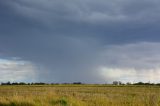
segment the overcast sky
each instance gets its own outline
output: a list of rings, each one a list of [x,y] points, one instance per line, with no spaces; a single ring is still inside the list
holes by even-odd
[[[125,82],[136,82],[140,81],[149,82],[160,82],[160,7],[160,0],[66,0],[0,0],[0,82],[8,81],[43,82],[74,82],[78,81],[86,83],[108,83],[117,80]]]

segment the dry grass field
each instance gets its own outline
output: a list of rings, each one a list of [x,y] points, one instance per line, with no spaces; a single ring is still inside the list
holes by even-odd
[[[160,87],[158,86],[122,86],[92,85],[57,85],[29,86],[26,85],[22,86],[0,86],[0,106],[160,106]]]

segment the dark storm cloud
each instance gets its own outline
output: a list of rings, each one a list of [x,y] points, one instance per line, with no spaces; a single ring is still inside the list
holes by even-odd
[[[36,80],[49,81],[60,81],[58,82],[70,81],[100,82],[104,80],[99,73],[100,73],[97,67],[99,67],[107,63],[107,67],[114,66],[112,62],[115,58],[115,54],[106,56],[100,55],[108,51],[110,52],[111,49],[106,48],[106,46],[113,47],[109,45],[120,45],[133,43],[144,42],[159,42],[160,27],[158,23],[159,23],[160,16],[159,14],[160,10],[159,6],[160,2],[157,0],[108,0],[87,0],[83,1],[79,0],[70,1],[60,0],[9,0],[7,1],[0,1],[0,51],[3,56],[18,57],[22,58],[23,60],[30,61],[38,65],[40,71],[36,74],[40,77]],[[117,63],[117,68],[120,68],[125,64]],[[131,58],[130,63],[131,64],[126,66],[131,68],[132,60]],[[154,51],[157,47],[153,48],[150,46],[151,51]],[[116,48],[116,51],[114,47],[113,52],[118,53]],[[118,61],[121,59],[121,55],[116,55],[119,56]],[[103,61],[108,58],[111,61]],[[130,58],[131,52],[127,53]],[[143,68],[143,63],[139,65]],[[139,55],[139,52],[135,54]],[[134,50],[136,48],[131,48]]]
[[[74,36],[95,36],[95,37],[107,40],[109,42],[115,42],[113,41],[119,42],[123,41],[127,42],[128,39],[139,40],[150,40],[150,35],[158,37],[157,35],[159,26],[158,21],[159,23],[159,14],[158,14],[160,10],[158,5],[159,1],[142,0],[140,1],[130,1],[124,0],[120,1],[116,0],[110,0],[106,1],[102,0],[98,1],[93,0],[82,1],[78,1],[80,0],[64,2],[66,1],[46,1],[42,0],[38,1],[36,0],[32,1],[22,0],[24,1],[17,0],[15,1],[7,1],[5,2],[7,10],[10,12],[4,13],[8,16],[3,17],[12,25],[8,25],[13,31],[17,32],[18,28],[13,30],[12,26],[19,27],[25,27],[25,29],[19,29],[23,30],[27,30],[31,31],[31,26],[34,32],[37,28],[38,32],[40,28],[45,29],[43,32],[45,31],[49,33],[49,31],[54,34],[58,34]],[[156,38],[151,40],[157,40]],[[2,21],[5,22],[7,21]],[[156,37],[151,37],[154,38]]]

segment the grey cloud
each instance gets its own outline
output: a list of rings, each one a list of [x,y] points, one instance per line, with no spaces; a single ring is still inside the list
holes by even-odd
[[[10,48],[9,50],[7,49],[6,54],[11,56],[18,57],[18,56],[25,60],[32,61],[36,63],[39,68],[40,66],[39,72],[36,74],[39,75],[38,81],[42,81],[49,82],[47,81],[54,82],[52,81],[59,82],[73,82],[74,80],[86,82],[90,82],[95,81],[98,77],[94,71],[94,67],[96,67],[98,51],[99,49],[97,45],[96,41],[89,39],[90,40],[84,39],[80,39],[69,37],[51,37],[53,36],[46,38],[45,37],[41,37],[41,39],[37,39],[36,41],[31,39],[29,40],[23,41],[24,44],[22,45],[21,46],[22,42],[18,42],[14,44],[15,41],[10,42],[10,45],[5,44],[5,48]],[[30,41],[29,44],[27,42]]]
[[[69,1],[68,2],[62,1],[45,1],[41,0],[40,2],[34,1],[21,1],[17,0],[16,3],[14,0],[15,5],[12,4],[13,10],[20,16],[26,17],[33,22],[34,19],[36,28],[38,25],[42,26],[46,26],[41,28],[41,29],[45,28],[49,32],[56,34],[59,34],[69,36],[84,36],[96,37],[96,39],[99,39],[104,42],[111,43],[120,43],[124,42],[127,43],[128,39],[133,42],[138,41],[157,41],[159,31],[159,24],[157,24],[159,21],[159,10],[160,12],[159,4],[160,2],[156,0],[154,1],[147,0],[135,1],[121,0],[123,1],[114,0],[110,0],[106,1],[102,0],[98,1],[93,0],[81,1],[78,0],[73,2]],[[151,36],[152,33],[152,38]]]
[[[157,0],[120,0],[122,1],[116,0],[87,0],[83,1],[77,0],[73,1],[45,0],[15,0],[13,1],[9,0],[7,1],[0,1],[0,13],[2,14],[0,17],[0,51],[4,56],[19,57],[27,61],[31,61],[39,67],[39,72],[37,72],[37,80],[48,81],[70,82],[74,81],[95,82],[103,82],[104,78],[99,73],[98,67],[102,65],[112,68],[120,67],[124,68],[126,63],[128,68],[133,67],[138,68],[142,68],[145,66],[147,68],[153,68],[157,66],[160,59],[156,57],[158,52],[155,48],[159,49],[156,45],[141,43],[142,42],[159,42],[159,13],[160,8],[159,7],[160,2]],[[136,63],[137,58],[142,60]],[[148,58],[152,53],[153,57]],[[113,46],[118,44],[123,46]],[[136,47],[140,44],[140,48]],[[105,53],[105,57],[101,55]],[[144,65],[139,63],[144,62]],[[151,63],[154,62],[155,66]],[[127,45],[132,44],[134,45]]]
[[[153,21],[155,17],[158,21],[159,13],[158,15],[160,9],[158,4],[160,3],[159,1],[155,0],[153,1],[149,0],[145,0],[137,1],[139,0],[134,1],[122,0],[121,1],[115,0],[107,0],[109,1],[102,0],[98,1],[94,0],[80,1],[79,0],[73,1],[43,1],[45,0],[37,1],[38,0],[33,1],[29,1],[23,0],[25,1],[16,0],[18,1],[12,1],[12,5],[16,12],[21,13],[19,14],[25,15],[31,17],[36,17],[36,19],[41,19],[47,21],[54,22],[54,20],[58,18],[57,22],[58,21],[60,20],[75,21],[85,22],[87,23],[91,21],[94,23],[98,20],[98,24],[101,20],[103,22],[101,23],[113,21],[114,22],[120,21],[124,22],[130,20],[143,21],[147,19],[149,21]]]
[[[115,46],[114,45],[107,47],[106,52],[103,54],[107,56],[106,64],[110,65],[117,67],[131,67],[139,69],[142,68],[153,68],[160,65],[158,61],[159,61],[160,57],[159,52],[160,48],[159,47],[159,43],[143,42],[140,43],[130,44],[119,45]]]

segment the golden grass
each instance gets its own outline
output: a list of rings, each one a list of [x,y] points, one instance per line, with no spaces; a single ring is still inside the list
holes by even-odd
[[[156,86],[113,86],[93,85],[58,85],[54,86],[48,85],[44,85],[46,86],[0,86],[0,106],[160,106],[160,87]]]

